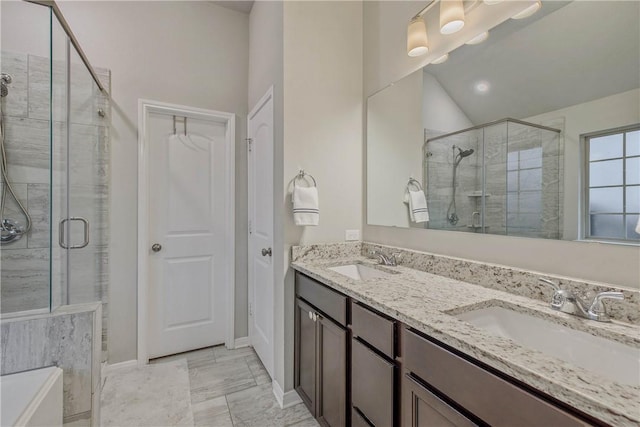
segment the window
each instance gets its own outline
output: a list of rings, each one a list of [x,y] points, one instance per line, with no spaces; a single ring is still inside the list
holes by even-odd
[[[640,235],[635,231],[640,215],[640,124],[628,128],[599,132],[585,136],[586,169],[585,208],[585,238],[640,243]]]

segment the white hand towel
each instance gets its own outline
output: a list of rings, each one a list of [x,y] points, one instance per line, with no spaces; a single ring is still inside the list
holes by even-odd
[[[426,197],[423,190],[417,191],[409,190],[409,205],[411,221],[417,223],[429,222],[429,215],[427,205]]]
[[[302,187],[294,186],[292,197],[293,205],[293,214],[295,224],[299,226],[317,226],[319,223],[319,204],[317,187]]]

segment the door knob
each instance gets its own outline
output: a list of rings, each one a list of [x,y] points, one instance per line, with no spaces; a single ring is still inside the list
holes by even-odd
[[[264,248],[261,250],[262,256],[272,256],[272,248]]]
[[[157,252],[161,251],[162,247],[160,244],[156,243],[154,244],[153,244],[151,248],[153,252]]]

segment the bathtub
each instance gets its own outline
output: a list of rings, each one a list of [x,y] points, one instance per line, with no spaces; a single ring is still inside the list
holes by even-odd
[[[0,393],[1,415],[0,423],[1,427],[10,426],[62,426],[63,418],[63,383],[62,379],[63,371],[57,367],[50,367],[13,374],[0,376]]]

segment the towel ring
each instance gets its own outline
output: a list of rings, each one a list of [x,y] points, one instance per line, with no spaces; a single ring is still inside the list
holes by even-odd
[[[423,191],[422,184],[421,186],[420,182],[415,179],[411,177],[410,177],[407,184],[407,188],[408,188],[412,185],[415,185],[418,189],[419,191]]]
[[[297,180],[301,179],[303,180],[308,177],[309,178],[310,178],[313,183],[313,186],[317,188],[317,184],[315,178],[311,175],[307,173],[303,170],[301,169],[294,179],[294,186],[296,181]]]

